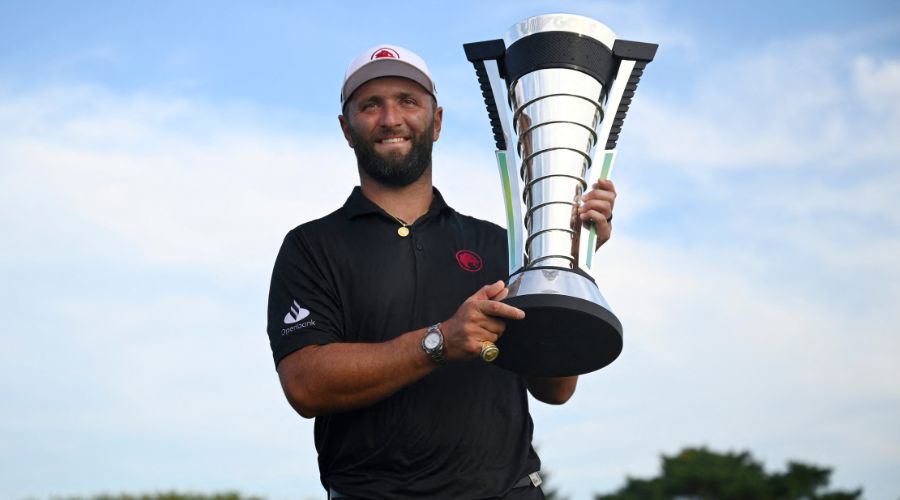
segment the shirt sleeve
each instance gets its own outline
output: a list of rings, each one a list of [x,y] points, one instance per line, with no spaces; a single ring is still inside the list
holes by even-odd
[[[330,274],[322,268],[328,263],[323,259],[316,259],[313,248],[307,243],[299,228],[290,232],[285,238],[275,262],[269,291],[267,331],[276,367],[285,356],[308,345],[318,345],[341,341],[343,337],[341,309],[335,288],[327,278]]]

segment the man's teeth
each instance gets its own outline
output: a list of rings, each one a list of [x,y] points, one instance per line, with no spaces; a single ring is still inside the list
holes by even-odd
[[[397,143],[405,141],[405,139],[403,138],[391,138],[387,139],[383,139],[382,142],[383,143]]]

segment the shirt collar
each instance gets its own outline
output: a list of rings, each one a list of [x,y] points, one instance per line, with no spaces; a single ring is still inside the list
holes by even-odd
[[[376,204],[367,198],[362,192],[360,187],[356,186],[348,198],[343,206],[345,213],[350,220],[360,216],[373,213],[380,214],[390,217],[389,214]],[[453,210],[448,206],[437,188],[433,188],[433,198],[428,211],[421,219],[428,218],[426,217]]]

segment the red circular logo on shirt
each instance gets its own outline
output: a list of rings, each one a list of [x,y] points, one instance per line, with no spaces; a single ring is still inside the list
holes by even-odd
[[[461,250],[456,253],[456,259],[461,268],[470,272],[476,272],[481,270],[483,266],[483,259],[477,254],[468,250]]]

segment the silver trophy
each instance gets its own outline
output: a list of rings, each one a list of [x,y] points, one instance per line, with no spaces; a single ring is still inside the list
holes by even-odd
[[[576,215],[581,194],[600,178],[609,178],[619,132],[645,65],[653,59],[658,45],[617,39],[608,27],[588,17],[565,14],[535,16],[514,25],[503,39],[464,44],[466,55],[475,67],[493,129],[507,221],[510,275],[506,302],[527,312],[524,321],[508,321],[505,333],[497,343],[501,353],[495,364],[519,373],[542,376],[567,376],[595,371],[614,361],[622,349],[622,326],[594,282],[596,234],[593,224],[582,224]],[[598,143],[603,150],[599,162],[593,161]]]

